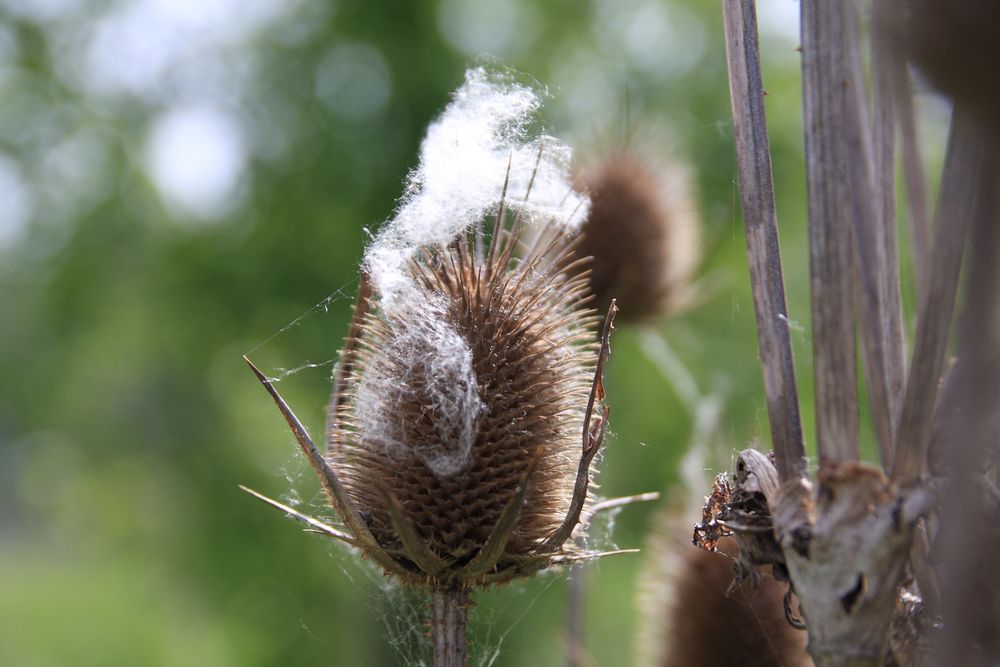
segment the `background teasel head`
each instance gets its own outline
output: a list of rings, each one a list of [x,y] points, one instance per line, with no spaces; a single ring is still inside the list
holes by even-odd
[[[582,229],[583,239],[576,251],[579,257],[593,256],[591,283],[598,308],[605,307],[615,298],[623,317],[631,321],[647,320],[682,309],[691,296],[691,280],[700,260],[701,244],[699,223],[694,202],[690,175],[682,165],[627,146],[588,160],[579,170],[576,179],[579,187],[590,195],[592,204]]]
[[[325,454],[320,453],[268,380],[258,372],[295,432],[347,531],[292,513],[318,530],[358,547],[364,555],[404,581],[450,591],[503,582],[558,563],[591,557],[568,541],[583,515],[591,479],[590,466],[605,433],[607,412],[601,378],[614,311],[611,305],[598,339],[599,318],[589,308],[585,261],[574,257],[574,221],[586,214],[587,200],[572,189],[568,180],[569,151],[551,138],[524,141],[524,125],[539,103],[532,91],[479,69],[473,71],[421,146],[421,166],[411,174],[402,205],[366,251],[359,300],[334,379]],[[532,226],[531,247],[514,252]]]
[[[884,6],[886,28],[934,87],[955,100],[958,105],[978,115],[988,127],[993,127],[1000,112],[1000,82],[995,72],[1000,52],[1000,45],[996,38],[996,28],[1000,19],[1000,4],[990,0],[957,0],[945,3],[928,0],[897,0]]]
[[[698,499],[694,492],[686,490],[676,492],[674,500],[659,511],[646,545],[643,568],[638,578],[637,597],[636,665],[640,667],[721,667],[735,665],[759,667],[808,667],[813,664],[806,650],[807,634],[791,626],[786,619],[783,600],[787,587],[763,568],[755,568],[753,574],[740,580],[735,579],[734,570],[738,549],[733,538],[721,538],[715,553],[692,546],[690,517],[697,514]]]

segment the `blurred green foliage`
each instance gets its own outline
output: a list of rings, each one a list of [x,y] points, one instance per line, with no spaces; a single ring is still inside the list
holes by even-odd
[[[164,0],[3,0],[0,8],[0,276],[0,664],[19,667],[143,665],[392,665],[420,659],[421,604],[339,549],[238,491],[241,482],[273,496],[302,499],[305,511],[330,514],[279,415],[239,358],[248,352],[269,375],[282,376],[281,391],[315,433],[321,429],[331,366],[346,329],[366,233],[390,215],[426,125],[445,104],[470,63],[487,52],[550,88],[547,125],[590,155],[615,147],[629,126],[653,128],[693,168],[708,251],[704,272],[720,285],[702,306],[659,327],[703,390],[725,388],[724,446],[734,451],[767,431],[733,162],[720,16],[716,3],[640,0],[457,2],[168,2]],[[642,351],[639,332],[620,326],[607,379],[614,432],[601,465],[601,494],[608,496],[677,488],[676,468],[690,437],[691,421],[667,382]],[[798,61],[781,17],[798,11],[792,0],[774,0],[764,25],[765,70],[790,306],[807,431],[812,427]],[[475,653],[497,665],[556,665],[564,660],[565,575],[555,572],[478,597]],[[586,649],[598,666],[631,663],[636,575],[644,555],[611,558],[590,567]],[[176,119],[205,120],[230,142],[217,147],[227,159],[205,172],[214,153],[178,144]],[[627,508],[617,519],[613,539],[621,547],[641,546],[656,506]]]

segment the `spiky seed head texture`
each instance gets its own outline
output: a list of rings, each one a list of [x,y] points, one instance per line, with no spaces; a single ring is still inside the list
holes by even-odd
[[[512,255],[520,234],[500,228],[496,248],[486,249],[465,231],[449,245],[422,250],[407,265],[415,308],[385,312],[374,298],[360,330],[358,351],[345,381],[328,437],[329,460],[381,548],[393,556],[416,581],[430,581],[431,585],[468,587],[529,574],[548,565],[560,550],[542,544],[566,518],[581,456],[581,433],[598,351],[594,333],[596,318],[585,306],[588,279],[571,252],[573,239],[557,226],[535,239],[536,249],[520,259]],[[502,515],[525,484],[522,508],[499,558],[489,572],[475,572],[467,568],[485,546]],[[432,577],[412,561],[391,514],[393,501],[433,555],[448,565]]]
[[[622,318],[632,321],[646,320],[671,312],[681,304],[700,258],[700,234],[688,173],[678,165],[654,158],[642,156],[630,149],[620,149],[583,167],[578,174],[578,184],[591,196],[591,208],[582,228],[584,237],[577,250],[579,256],[593,256],[591,284],[599,310],[616,298]]]

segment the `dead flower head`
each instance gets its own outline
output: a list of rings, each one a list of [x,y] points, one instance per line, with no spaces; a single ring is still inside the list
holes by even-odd
[[[648,157],[633,149],[618,149],[610,154],[590,161],[580,172],[577,179],[582,188],[590,194],[592,205],[582,228],[583,239],[577,251],[578,256],[593,256],[591,284],[599,309],[615,299],[622,311],[622,317],[632,321],[646,320],[681,309],[690,295],[692,277],[700,259],[700,229],[693,200],[689,175],[681,165],[658,158]]]
[[[524,141],[524,123],[539,103],[531,91],[482,70],[473,70],[445,113],[430,128],[421,150],[421,166],[412,174],[400,208],[367,249],[358,304],[335,375],[324,454],[319,451],[268,380],[254,369],[281,409],[318,476],[344,528],[335,528],[281,507],[319,531],[359,548],[363,555],[406,582],[453,590],[504,582],[559,563],[592,557],[569,539],[579,524],[586,522],[590,467],[606,430],[607,412],[601,378],[615,309],[612,304],[603,323],[588,307],[586,262],[574,258],[574,219],[586,214],[587,199],[571,190],[567,175],[568,151],[552,139]]]
[[[990,126],[995,126],[997,115],[1000,111],[1000,82],[994,73],[1000,54],[1000,43],[996,38],[996,28],[1000,19],[1000,5],[992,0],[955,0],[951,2],[936,2],[932,0],[898,0],[890,10],[891,16],[889,28],[894,36],[933,86],[954,99],[957,104],[980,116]]]

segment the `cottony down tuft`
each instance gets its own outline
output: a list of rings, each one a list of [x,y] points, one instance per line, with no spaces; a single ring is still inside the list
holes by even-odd
[[[322,456],[269,381],[254,369],[291,425],[347,532],[278,506],[318,530],[350,544],[401,580],[435,589],[463,589],[505,582],[557,564],[593,558],[570,539],[578,525],[586,522],[590,467],[605,434],[607,414],[602,379],[615,309],[611,304],[599,339],[594,333],[599,320],[586,306],[588,295],[586,263],[572,253],[577,240],[558,225],[548,225],[525,250],[520,215],[506,228],[502,203],[489,242],[481,230],[461,232],[449,245],[423,246],[405,267],[414,289],[408,296],[414,307],[383,309],[364,274],[359,299],[335,376],[328,418],[326,452]]]

